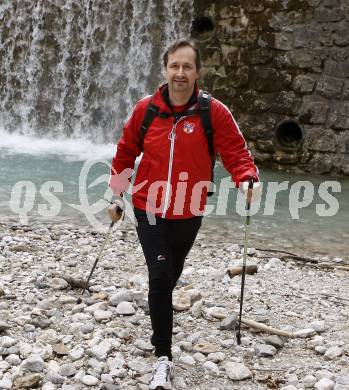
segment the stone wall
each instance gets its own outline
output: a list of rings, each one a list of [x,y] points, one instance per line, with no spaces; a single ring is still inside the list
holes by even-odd
[[[209,90],[229,107],[237,119],[258,163],[283,169],[297,169],[319,174],[328,173],[349,175],[349,0],[271,0],[265,1],[249,0],[239,1],[235,0],[225,1],[196,0],[196,18],[193,23],[192,35],[201,47],[204,63],[201,86]]]

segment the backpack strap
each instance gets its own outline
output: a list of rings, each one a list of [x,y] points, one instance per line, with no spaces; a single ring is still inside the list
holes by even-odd
[[[214,169],[216,158],[216,154],[214,150],[213,135],[213,130],[211,118],[211,95],[207,92],[200,90],[198,99],[199,105],[199,112],[204,130],[205,135],[207,139],[209,154],[211,158],[211,182],[214,183]],[[208,192],[208,196],[212,196],[214,192],[212,188]]]
[[[143,144],[146,133],[150,125],[156,116],[159,115],[159,107],[153,104],[152,101],[152,97],[151,99],[145,113],[142,124],[140,128],[140,141],[143,151]]]
[[[209,153],[212,160],[215,160],[215,155],[213,141],[213,133],[211,117],[211,95],[203,90],[200,90],[198,99],[199,103],[199,112],[204,130],[206,138],[207,138]]]

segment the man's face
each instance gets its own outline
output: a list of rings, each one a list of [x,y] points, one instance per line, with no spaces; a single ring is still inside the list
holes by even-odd
[[[199,76],[196,66],[196,53],[191,47],[187,46],[179,48],[173,53],[168,55],[168,60],[166,70],[166,78],[170,92],[183,92],[192,93],[195,83]]]

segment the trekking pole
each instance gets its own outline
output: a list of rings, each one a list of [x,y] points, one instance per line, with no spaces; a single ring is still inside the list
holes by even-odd
[[[112,221],[110,224],[101,247],[94,263],[89,275],[87,279],[84,287],[81,293],[81,295],[77,300],[77,304],[79,304],[82,302],[82,298],[84,293],[87,288],[88,290],[88,285],[91,277],[93,273],[102,254],[110,235],[110,233],[115,223],[115,221]],[[111,204],[113,204],[113,202],[107,201]],[[121,211],[123,212],[122,209],[118,206]]]
[[[236,336],[238,345],[242,344],[241,343],[241,327],[242,313],[244,293],[245,280],[246,268],[246,260],[248,244],[249,229],[250,221],[250,208],[252,195],[253,185],[253,180],[249,178],[249,182],[246,200],[246,205],[245,209],[246,209],[245,232],[244,243],[243,258],[242,277],[241,282],[240,305],[239,319],[238,328]]]

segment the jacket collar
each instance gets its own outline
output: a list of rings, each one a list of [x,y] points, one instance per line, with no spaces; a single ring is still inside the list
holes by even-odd
[[[166,83],[162,85],[161,85],[155,93],[153,97],[153,104],[160,107],[160,111],[171,112],[173,111],[172,105],[171,105],[169,97],[168,84]],[[199,89],[197,85],[195,83],[195,87],[193,93],[184,108],[184,110],[186,110],[192,107],[198,103],[198,97]]]

